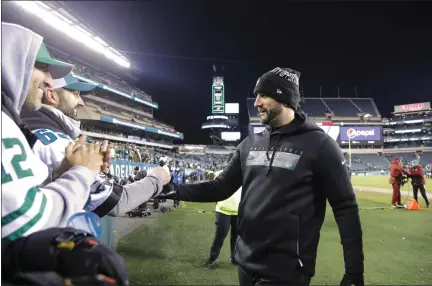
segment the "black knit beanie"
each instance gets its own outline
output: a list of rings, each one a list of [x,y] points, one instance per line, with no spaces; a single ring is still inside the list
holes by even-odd
[[[299,107],[300,101],[299,82],[300,72],[287,68],[281,68],[277,67],[261,76],[258,80],[255,87],[254,92],[255,96],[258,93],[262,93],[273,98],[279,102],[287,105],[296,111]]]

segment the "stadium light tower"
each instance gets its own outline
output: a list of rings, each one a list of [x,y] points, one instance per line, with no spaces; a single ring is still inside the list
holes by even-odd
[[[207,117],[207,121],[201,125],[201,129],[210,131],[210,137],[213,141],[213,145],[229,145],[236,144],[241,138],[241,134],[238,130],[238,124],[239,103],[225,103],[225,91],[224,78],[219,74],[213,77],[212,90],[212,108],[211,106],[212,114]],[[214,64],[212,69],[217,72]]]
[[[59,9],[51,5],[46,4],[41,1],[10,1],[20,7],[27,12],[36,16],[43,20],[45,23],[53,28],[58,30],[67,36],[96,52],[104,55],[108,59],[125,68],[130,68],[131,63],[127,58],[99,37],[90,32],[88,28],[86,27],[76,19],[70,16],[70,15],[61,11],[64,9]]]

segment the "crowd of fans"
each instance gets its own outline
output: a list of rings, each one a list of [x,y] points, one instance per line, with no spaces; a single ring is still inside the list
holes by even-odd
[[[112,160],[121,160],[140,163],[157,165],[163,160],[169,167],[176,168],[178,167],[190,169],[202,169],[208,171],[218,171],[222,169],[227,162],[228,154],[215,154],[193,155],[181,154],[161,149],[127,143],[113,143],[110,144],[110,156]]]

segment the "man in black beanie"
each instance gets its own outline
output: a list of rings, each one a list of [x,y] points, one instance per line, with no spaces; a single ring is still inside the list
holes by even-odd
[[[254,92],[255,96],[258,93],[264,93],[279,102],[286,105],[291,109],[295,111],[299,109],[300,98],[299,85],[299,81],[300,73],[291,69],[285,68],[276,68],[261,76],[258,80],[255,87]],[[269,123],[263,122],[265,124]]]
[[[220,175],[214,180],[198,184],[179,185],[171,195],[183,201],[206,202],[215,202],[227,199],[242,185],[242,191],[238,214],[238,238],[234,258],[239,267],[239,281],[241,286],[257,285],[309,285],[314,275],[319,238],[326,211],[326,200],[331,204],[339,230],[344,253],[345,271],[341,285],[364,285],[363,273],[364,263],[362,232],[357,203],[343,155],[337,143],[300,110],[299,72],[286,68],[276,68],[259,77],[254,91],[256,98],[255,106],[257,107],[261,121],[267,128],[262,133],[252,134],[239,144],[233,157]]]

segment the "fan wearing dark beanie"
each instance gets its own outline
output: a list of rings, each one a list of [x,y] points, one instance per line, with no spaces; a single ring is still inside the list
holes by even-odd
[[[258,110],[261,122],[268,126],[261,133],[251,134],[239,144],[231,159],[221,174],[211,181],[198,184],[178,185],[172,195],[176,198],[184,201],[203,202],[215,202],[222,201],[230,197],[242,186],[241,199],[238,210],[238,237],[234,253],[234,261],[238,266],[240,286],[275,285],[309,285],[314,275],[320,231],[325,217],[327,201],[330,203],[340,232],[345,264],[345,273],[340,284],[360,286],[364,285],[364,260],[362,234],[358,206],[343,155],[337,143],[329,136],[311,119],[304,114],[299,107],[300,98],[299,87],[300,73],[291,69],[278,67],[260,76],[253,91],[256,97],[255,105]]]

